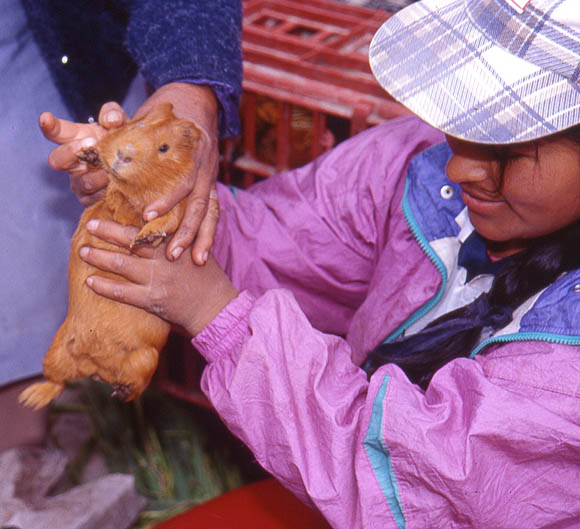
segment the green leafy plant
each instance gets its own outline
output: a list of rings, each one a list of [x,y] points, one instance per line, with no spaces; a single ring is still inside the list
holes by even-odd
[[[152,527],[160,521],[255,479],[261,474],[241,444],[230,435],[213,412],[195,408],[154,389],[148,389],[139,400],[126,404],[110,397],[111,387],[92,381],[84,381],[76,385],[82,404],[78,405],[54,404],[51,408],[51,416],[53,420],[63,413],[83,413],[89,418],[94,431],[69,466],[69,479],[74,483],[79,481],[83,469],[95,449],[103,454],[111,471],[134,474],[137,490],[150,501],[134,528]]]

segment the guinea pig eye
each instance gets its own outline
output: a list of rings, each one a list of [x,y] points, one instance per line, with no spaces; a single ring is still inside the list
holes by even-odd
[[[169,149],[170,148],[168,144],[162,144],[158,149],[159,152],[164,153],[168,151]]]

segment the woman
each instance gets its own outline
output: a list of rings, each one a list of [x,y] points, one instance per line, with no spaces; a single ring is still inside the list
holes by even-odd
[[[580,322],[576,316],[580,291],[579,221],[580,217],[580,140],[576,126],[580,121],[580,31],[572,0],[425,0],[407,8],[386,22],[374,39],[370,54],[375,74],[386,89],[436,129],[415,118],[401,118],[362,133],[306,167],[269,180],[246,192],[219,188],[221,210],[213,257],[204,267],[195,266],[187,251],[181,259],[169,263],[161,250],[143,249],[138,256],[125,256],[85,247],[81,253],[91,265],[125,276],[126,283],[94,275],[88,283],[97,293],[150,310],[185,328],[208,363],[201,384],[228,427],[250,447],[261,464],[294,493],[321,511],[333,527],[459,528],[574,527],[580,525],[580,414],[578,405]],[[101,237],[126,247],[135,230],[97,221],[88,228]]]

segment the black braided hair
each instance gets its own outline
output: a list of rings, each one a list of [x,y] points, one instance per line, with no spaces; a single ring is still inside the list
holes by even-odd
[[[580,267],[580,221],[576,221],[563,229],[535,240],[531,246],[510,258],[496,275],[489,293],[484,294],[471,303],[441,316],[418,333],[394,342],[381,344],[368,354],[365,368],[370,376],[381,366],[388,363],[395,363],[403,369],[411,381],[426,389],[436,371],[455,358],[467,357],[476,346],[485,327],[496,330],[505,326],[512,320],[514,310],[526,300],[555,281],[560,274]],[[560,134],[580,145],[580,125]],[[500,186],[503,180],[503,171]]]

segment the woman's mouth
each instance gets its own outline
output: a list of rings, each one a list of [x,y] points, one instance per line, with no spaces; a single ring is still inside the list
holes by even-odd
[[[491,212],[506,201],[500,195],[496,194],[488,194],[470,190],[469,192],[462,187],[462,198],[468,209],[476,213],[487,214]]]

